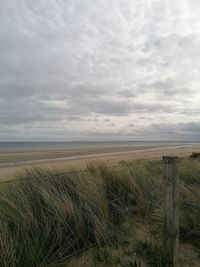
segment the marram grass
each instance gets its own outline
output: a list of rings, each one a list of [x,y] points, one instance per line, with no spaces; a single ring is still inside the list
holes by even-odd
[[[26,172],[25,177],[34,178],[10,184],[7,190],[2,190],[0,194],[0,267],[10,267],[59,266],[84,248],[94,244],[104,244],[113,238],[116,232],[120,230],[120,225],[130,218],[141,216],[148,220],[154,214],[154,210],[160,209],[160,215],[162,208],[162,166],[158,162],[152,163],[145,162],[141,163],[137,162],[129,163],[123,162],[115,168],[109,168],[105,165],[92,163],[88,165],[87,171],[75,171],[60,174],[54,170],[37,169]],[[199,161],[184,160],[181,164],[181,233],[184,239],[193,241],[198,247],[200,238],[200,191],[199,187],[200,165]]]

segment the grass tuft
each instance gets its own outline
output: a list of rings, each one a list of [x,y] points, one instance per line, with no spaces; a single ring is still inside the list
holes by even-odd
[[[22,178],[28,177],[30,179],[10,184],[8,189],[0,191],[0,266],[4,267],[47,266],[58,266],[69,260],[74,255],[81,252],[84,248],[96,244],[103,248],[96,251],[96,259],[109,259],[111,251],[106,251],[105,246],[108,242],[112,243],[117,232],[121,231],[121,226],[131,218],[141,217],[147,220],[154,217],[155,210],[162,211],[162,166],[156,162],[123,162],[116,168],[110,168],[105,164],[89,163],[86,171],[71,170],[71,172],[59,174],[56,170],[42,169],[27,170]],[[200,160],[182,160],[181,165],[181,210],[180,214],[181,232],[182,241],[190,241],[199,246],[200,230]],[[157,253],[149,244],[139,244],[139,250],[144,252],[148,258]],[[113,254],[111,259],[115,261]]]

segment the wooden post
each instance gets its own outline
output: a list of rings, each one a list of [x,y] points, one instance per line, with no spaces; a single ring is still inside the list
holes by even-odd
[[[164,195],[164,251],[166,255],[168,262],[168,266],[173,266],[173,267],[177,266],[177,262],[179,254],[179,187],[178,164],[178,157],[163,157],[164,169],[164,186],[165,190]]]

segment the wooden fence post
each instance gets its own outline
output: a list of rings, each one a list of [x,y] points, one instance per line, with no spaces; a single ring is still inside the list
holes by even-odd
[[[164,226],[164,251],[166,255],[168,262],[168,266],[173,266],[173,267],[177,266],[177,262],[179,254],[179,186],[178,163],[178,157],[163,157],[164,169]]]

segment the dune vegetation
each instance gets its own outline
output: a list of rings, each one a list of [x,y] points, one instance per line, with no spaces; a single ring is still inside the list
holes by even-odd
[[[0,189],[0,266],[5,267],[62,266],[139,266],[139,262],[146,262],[148,266],[165,266],[160,247],[162,236],[163,189],[162,166],[161,162],[135,161],[133,162],[122,162],[117,166],[111,167],[101,163],[90,163],[84,171],[73,170],[60,173],[58,170],[40,169],[27,170],[25,174],[17,177],[20,181],[10,183]],[[182,243],[191,243],[200,255],[200,160],[184,159],[180,163],[181,196],[180,205],[180,238]],[[144,236],[138,239],[137,229],[144,232],[146,225],[152,225],[157,242]]]

